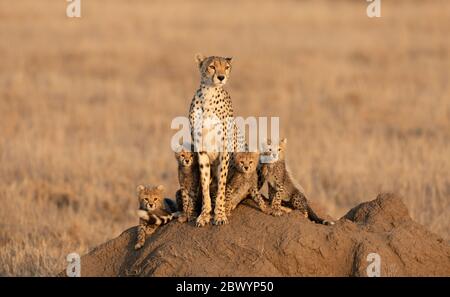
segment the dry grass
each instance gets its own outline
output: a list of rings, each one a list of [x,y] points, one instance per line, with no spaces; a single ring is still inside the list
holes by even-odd
[[[214,1],[82,1],[83,19],[65,18],[65,1],[24,1],[0,2],[0,275],[50,275],[64,268],[65,255],[74,251],[82,253],[137,223],[132,213],[136,205],[134,190],[138,183],[165,184],[171,197],[176,189],[176,170],[170,146],[170,122],[175,116],[186,115],[191,97],[198,83],[198,73],[192,57],[197,52],[235,56],[235,65],[229,87],[238,116],[281,116],[281,132],[289,139],[289,159],[292,170],[312,198],[326,205],[331,214],[340,216],[356,203],[373,198],[380,191],[396,191],[402,194],[414,218],[445,238],[450,239],[450,93],[449,80],[450,58],[450,2],[443,1],[383,1],[382,19],[370,19],[365,16],[366,1]]]

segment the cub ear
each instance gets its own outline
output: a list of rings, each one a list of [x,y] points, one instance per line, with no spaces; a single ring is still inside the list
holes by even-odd
[[[201,65],[205,60],[207,58],[202,54],[201,53],[197,53],[195,56],[195,60],[200,67]]]
[[[280,141],[279,148],[280,151],[285,149],[286,147],[287,142],[287,138],[284,138]]]
[[[162,191],[164,190],[164,186],[162,185],[158,185],[156,188],[157,190]]]
[[[184,146],[180,144],[176,146],[174,150],[175,154],[176,155],[180,153],[185,151],[184,147],[182,147]]]
[[[143,185],[138,185],[136,189],[136,191],[138,194],[142,192],[145,188],[145,186]]]
[[[225,59],[231,66],[233,58],[231,57],[225,57]]]
[[[251,152],[253,159],[254,160],[258,161],[259,159],[260,154],[257,150],[256,152]]]

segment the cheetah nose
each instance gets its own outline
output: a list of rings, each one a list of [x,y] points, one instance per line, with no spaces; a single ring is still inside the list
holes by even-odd
[[[247,170],[250,168],[248,166],[244,166],[244,169]]]
[[[221,81],[223,81],[225,77],[223,75],[220,75],[216,77]]]

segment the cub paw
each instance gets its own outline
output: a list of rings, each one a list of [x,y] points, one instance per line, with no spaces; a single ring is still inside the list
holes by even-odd
[[[281,209],[282,212],[284,213],[288,213],[292,212],[292,209],[287,207],[282,206]],[[308,215],[306,212],[305,216],[307,217]]]
[[[179,216],[177,220],[179,221],[177,222],[184,223],[188,221],[188,217],[186,215],[183,215]]]
[[[134,247],[135,250],[137,250],[143,247],[143,244],[141,243],[137,243]]]
[[[276,217],[281,216],[285,213],[281,210],[272,210],[270,213],[271,215]]]

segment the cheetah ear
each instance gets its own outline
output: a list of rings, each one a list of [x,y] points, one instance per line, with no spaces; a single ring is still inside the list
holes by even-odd
[[[158,185],[156,188],[157,190],[162,191],[164,190],[164,186],[162,185]]]
[[[138,185],[136,189],[136,191],[138,194],[142,192],[145,188],[145,186],[143,185]]]
[[[225,57],[225,59],[231,66],[233,58],[233,57]]]
[[[253,152],[251,152],[253,160],[257,162],[259,161],[260,153],[257,151]]]
[[[176,150],[174,153],[175,159],[178,159],[180,155],[180,152]]]
[[[179,155],[178,154],[185,151],[184,146],[182,144],[178,144],[175,149],[175,155]]]
[[[280,142],[279,147],[279,151],[284,150],[286,146],[287,142],[287,138],[283,138]]]
[[[201,65],[206,59],[206,58],[203,54],[199,53],[198,52],[195,56],[195,60],[200,67],[201,67]]]

